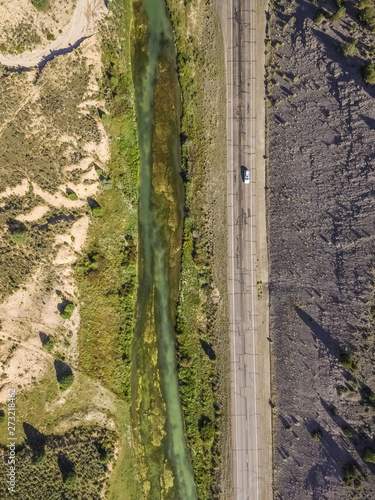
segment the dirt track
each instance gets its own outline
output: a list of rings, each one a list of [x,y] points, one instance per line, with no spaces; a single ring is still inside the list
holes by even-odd
[[[7,66],[14,67],[20,66],[24,68],[28,68],[40,65],[44,62],[51,59],[57,55],[63,54],[71,50],[80,43],[83,39],[93,35],[97,28],[97,21],[106,13],[106,8],[103,0],[78,0],[77,6],[69,23],[62,29],[62,33],[46,48],[37,49],[17,55],[5,55],[0,53],[0,63]]]
[[[362,455],[366,447],[373,449],[373,407],[365,397],[369,387],[375,391],[373,364],[373,325],[370,313],[373,297],[373,284],[375,204],[374,200],[375,166],[375,119],[373,89],[362,81],[359,70],[363,62],[359,58],[347,59],[336,50],[338,42],[350,36],[348,18],[337,24],[324,23],[318,27],[312,20],[318,9],[312,3],[301,1],[290,7],[276,9],[276,24],[271,33],[272,40],[286,43],[277,52],[274,63],[278,68],[273,78],[279,83],[271,89],[275,104],[269,111],[270,166],[268,183],[269,201],[271,334],[273,342],[274,367],[275,435],[274,457],[275,475],[275,498],[287,500],[374,498],[374,466],[363,462]],[[362,490],[346,487],[343,482],[343,468],[350,463],[355,464],[360,471]],[[341,366],[338,358],[342,350],[347,350],[359,363],[359,371],[352,374]],[[322,434],[322,440],[314,441],[310,433],[319,428]],[[318,3],[332,13],[335,9],[333,2]],[[295,16],[295,26],[284,29],[285,24]],[[350,427],[352,438],[343,435],[343,427]],[[347,387],[347,392],[339,395],[340,387]]]

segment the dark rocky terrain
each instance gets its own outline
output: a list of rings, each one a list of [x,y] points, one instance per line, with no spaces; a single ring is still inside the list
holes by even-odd
[[[268,110],[269,140],[269,168],[268,175],[271,333],[273,361],[274,447],[274,470],[275,498],[280,500],[375,499],[375,464],[365,462],[362,457],[366,449],[374,451],[375,417],[375,350],[375,329],[371,308],[374,303],[375,206],[375,87],[365,83],[361,76],[361,66],[370,59],[371,40],[375,44],[375,36],[357,20],[358,10],[355,4],[347,2],[347,15],[335,24],[325,20],[318,26],[313,20],[320,8],[331,14],[338,8],[333,2],[319,2],[319,6],[304,1],[271,4],[270,32],[268,82],[270,105]],[[346,59],[337,49],[339,43],[353,36],[359,38],[359,55]],[[345,479],[345,468],[354,465],[358,473],[357,480]]]

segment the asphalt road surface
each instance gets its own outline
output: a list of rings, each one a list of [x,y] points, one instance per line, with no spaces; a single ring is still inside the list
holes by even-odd
[[[234,496],[235,500],[261,500],[271,498],[271,456],[269,416],[265,398],[269,392],[269,360],[267,342],[263,320],[259,318],[259,308],[263,315],[266,308],[261,309],[261,296],[263,283],[257,278],[259,263],[257,256],[259,243],[257,223],[259,219],[256,212],[259,206],[257,199],[259,189],[263,189],[264,200],[264,184],[259,184],[259,161],[257,164],[257,134],[261,134],[264,141],[264,121],[260,121],[263,127],[259,129],[256,113],[261,109],[256,104],[259,79],[263,85],[263,70],[259,72],[256,58],[258,53],[256,45],[260,37],[255,37],[257,16],[255,0],[228,0],[227,41],[228,118],[228,199],[229,249],[229,293],[231,336],[232,412],[233,446]],[[245,168],[250,171],[250,184],[242,182]],[[268,376],[261,375],[268,369]]]

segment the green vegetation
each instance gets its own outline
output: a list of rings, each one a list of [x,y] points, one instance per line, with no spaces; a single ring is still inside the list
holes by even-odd
[[[97,207],[93,208],[92,212],[95,217],[101,217],[103,214],[103,209],[100,207]]]
[[[372,0],[359,0],[358,4],[358,8],[360,9],[364,9],[366,7],[371,6],[372,2]]]
[[[361,10],[359,16],[360,20],[366,23],[367,23],[371,30],[375,25],[375,8],[372,6],[368,6]]]
[[[63,484],[65,488],[69,489],[73,489],[77,482],[77,475],[75,471],[73,470],[69,470],[63,479]]]
[[[348,464],[344,466],[343,471],[343,477],[344,483],[346,486],[350,486],[355,485],[353,486],[359,487],[360,485],[360,474],[358,468],[353,464]]]
[[[71,373],[67,373],[62,376],[59,381],[61,391],[65,391],[73,384],[74,380],[74,375]]]
[[[17,245],[24,245],[26,244],[28,240],[28,235],[29,237],[27,230],[22,229],[18,229],[10,233],[10,237],[11,241]]]
[[[72,191],[66,194],[67,199],[68,198],[73,201],[79,200],[78,199],[78,195],[74,192]]]
[[[314,18],[314,22],[317,24],[319,24],[324,20],[326,19],[325,13],[326,12],[320,9],[321,10],[318,10]]]
[[[362,75],[365,82],[371,84],[375,84],[375,67],[374,63],[370,62],[371,63],[367,63],[362,69]]]
[[[20,446],[17,452],[17,497],[23,500],[46,499],[68,498],[100,498],[108,471],[107,465],[101,462],[101,450],[105,447],[109,464],[114,459],[114,445],[116,436],[114,432],[96,427],[77,427],[63,435],[55,435],[45,436],[26,423],[27,443]],[[0,498],[9,498],[7,489],[6,476],[9,471],[9,466],[4,460],[0,460]],[[4,454],[5,448],[0,449],[0,455]]]
[[[367,463],[375,463],[375,454],[371,449],[367,448],[364,451],[362,456],[364,461]]]
[[[135,118],[133,84],[130,64],[130,38],[131,5],[124,1],[118,0],[113,3],[115,14],[110,25],[102,34],[103,39],[102,50],[103,78],[98,82],[101,94],[106,101],[106,108],[109,112],[105,126],[112,140],[111,145],[111,157],[105,169],[113,184],[112,190],[102,190],[98,200],[101,206],[105,207],[106,217],[95,217],[89,229],[85,253],[76,266],[76,276],[79,286],[80,296],[86,298],[80,308],[81,324],[79,335],[80,365],[83,371],[94,378],[99,378],[104,385],[120,396],[128,398],[130,394],[130,361],[134,324],[134,312],[137,288],[137,215],[138,193],[138,166],[139,162],[137,132]],[[116,87],[110,81],[114,76],[117,80]],[[120,99],[115,101],[115,97],[119,95]]]
[[[61,312],[60,315],[64,320],[70,319],[70,318],[72,315],[75,308],[75,305],[72,303],[68,303]]]
[[[46,35],[47,40],[51,41],[55,40],[55,38],[54,34],[48,31]]]
[[[31,0],[32,5],[38,10],[41,11],[45,11],[49,9],[50,5],[50,4],[49,0]]]
[[[339,49],[345,57],[352,57],[358,55],[359,53],[358,46],[357,48],[358,43],[358,39],[354,39],[350,42],[341,42],[339,45]]]
[[[331,16],[330,21],[332,22],[336,22],[342,19],[346,14],[346,9],[344,6],[340,6],[335,13]]]
[[[358,369],[358,365],[356,361],[349,354],[345,352],[344,352],[339,355],[339,361],[344,368],[351,371],[357,371]]]
[[[353,433],[351,428],[347,426],[344,426],[342,429],[343,435],[347,438],[351,438],[353,437]]]
[[[7,71],[5,67],[0,67],[0,123],[4,123],[4,128],[0,137],[0,161],[8,167],[3,169],[0,181],[0,191],[20,184],[28,178],[33,180],[40,188],[50,193],[55,193],[62,182],[79,182],[79,177],[74,171],[64,172],[65,166],[78,163],[82,157],[87,156],[86,143],[90,142],[99,143],[101,137],[97,124],[97,110],[82,114],[77,104],[83,102],[93,95],[88,86],[92,70],[84,58],[76,51],[61,58],[57,58],[46,65],[35,81],[30,76],[31,72],[20,73]],[[25,283],[26,279],[40,264],[51,256],[56,234],[61,234],[69,230],[74,221],[85,211],[84,209],[52,208],[39,220],[31,224],[21,225],[17,218],[20,214],[26,214],[35,207],[44,203],[43,199],[36,195],[30,184],[26,195],[12,196],[6,199],[7,209],[0,213],[0,226],[10,228],[0,240],[0,298],[4,298]],[[41,98],[35,99],[28,99],[33,88]],[[35,120],[45,123],[46,127],[35,127]],[[71,139],[55,141],[63,135]],[[57,80],[56,74],[61,75]],[[47,270],[43,263],[43,269]]]
[[[312,429],[311,434],[312,438],[316,441],[320,441],[321,440],[323,435],[321,429],[319,428],[317,428],[313,430]]]
[[[49,336],[43,341],[42,346],[46,351],[51,352],[54,346],[55,340],[54,342],[54,337],[50,336]]]
[[[177,0],[168,0],[176,44],[179,76],[183,99],[182,130],[182,166],[186,192],[186,215],[184,227],[180,296],[178,308],[177,333],[180,391],[188,439],[192,451],[192,459],[199,498],[219,498],[221,494],[221,471],[228,466],[226,453],[229,434],[229,410],[227,406],[229,386],[229,374],[223,366],[228,366],[227,321],[223,303],[219,298],[226,295],[226,247],[221,246],[220,241],[226,241],[226,171],[220,167],[225,165],[225,115],[220,113],[225,107],[225,73],[223,51],[214,5],[208,2],[193,10],[198,22],[192,23],[192,4]],[[209,180],[215,176],[215,206],[223,208],[213,221],[209,199],[212,188]],[[214,247],[216,259],[211,259]]]
[[[349,392],[349,391],[348,387],[344,386],[338,386],[336,390],[337,390],[337,394],[340,396]]]
[[[340,413],[338,408],[334,406],[333,405],[330,409],[330,413],[335,416],[339,415]]]

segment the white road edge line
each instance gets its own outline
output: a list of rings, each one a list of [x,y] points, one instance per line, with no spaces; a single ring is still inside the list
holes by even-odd
[[[254,147],[253,128],[254,87],[255,77],[253,73],[252,42],[252,37],[253,35],[251,0],[249,0],[250,20],[250,79],[251,90],[250,97],[251,104],[250,111],[250,131],[251,151]],[[259,499],[259,473],[258,450],[258,429],[257,406],[257,388],[256,371],[255,367],[256,363],[256,356],[254,356],[253,363],[254,387],[254,399],[255,421],[255,437],[256,471],[256,489],[257,493],[256,498]],[[253,272],[254,268],[253,239],[253,220],[251,220],[251,243],[250,247],[251,259],[252,310],[252,323],[253,329],[252,333],[254,354],[256,352],[255,347],[255,336],[254,291],[254,276]],[[251,209],[254,210],[253,189],[254,181],[252,181],[250,190],[251,198]],[[254,167],[253,156],[251,153],[252,170],[253,180],[254,178]]]
[[[234,411],[236,411],[236,357],[235,328],[235,317],[234,313],[235,309],[234,276],[234,203],[232,203],[232,274],[232,298],[233,308],[232,327],[234,332],[233,335],[233,359],[234,381]],[[231,165],[234,173],[233,143],[233,116],[233,80],[231,83],[231,99],[229,116],[232,116],[231,137]],[[233,22],[232,18],[233,14],[233,0],[231,0],[230,5],[231,8],[230,13],[231,37],[230,42],[231,51],[233,51]],[[231,68],[230,79],[233,79],[233,59],[232,54],[230,54]],[[231,175],[231,185],[232,197],[234,193],[233,172]],[[236,442],[234,445],[236,446],[238,440],[237,427],[237,423],[235,423],[235,428]],[[236,468],[236,487],[238,484],[238,465]],[[237,463],[238,461],[238,455],[237,457]]]

